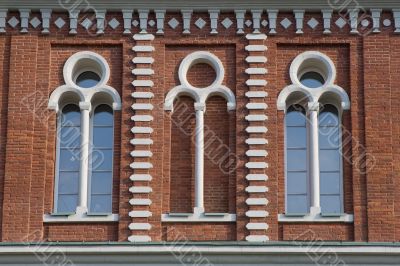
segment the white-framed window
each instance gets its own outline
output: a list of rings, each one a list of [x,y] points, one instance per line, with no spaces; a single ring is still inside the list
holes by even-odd
[[[113,88],[107,85],[110,73],[109,67],[104,57],[89,51],[83,51],[72,55],[65,64],[63,71],[65,85],[59,87],[51,94],[48,107],[57,112],[57,142],[54,196],[54,208],[53,213],[44,215],[44,222],[73,221],[118,221],[118,215],[112,213],[113,156],[114,138],[114,112],[121,109],[121,101],[118,92]]]
[[[336,69],[331,59],[326,55],[316,51],[310,51],[298,55],[293,61],[290,67],[290,75],[292,84],[284,88],[279,95],[277,105],[279,110],[285,111],[284,129],[285,133],[285,214],[279,214],[279,220],[287,222],[310,221],[318,221],[325,222],[334,221],[353,222],[353,216],[344,213],[343,198],[343,171],[341,119],[343,111],[350,109],[350,102],[347,94],[344,89],[334,84],[336,76]]]
[[[193,213],[167,213],[162,215],[162,221],[167,222],[189,222],[236,221],[236,215],[227,213],[206,213],[204,206],[204,114],[206,110],[206,102],[209,97],[216,95],[223,97],[227,102],[227,111],[235,110],[236,104],[235,96],[229,88],[222,84],[223,82],[225,71],[222,63],[218,57],[211,53],[206,51],[197,51],[186,56],[181,62],[178,73],[180,84],[170,90],[166,96],[164,106],[165,110],[173,112],[174,100],[181,95],[186,95],[195,100],[194,104],[196,115],[195,138],[195,200]],[[198,88],[193,86],[187,79],[187,74],[190,68],[198,63],[204,63],[210,65],[214,70],[216,74],[216,78],[212,84],[205,88]]]

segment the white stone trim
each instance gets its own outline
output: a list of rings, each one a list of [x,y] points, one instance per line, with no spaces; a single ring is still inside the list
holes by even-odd
[[[132,230],[149,230],[151,229],[151,225],[148,223],[130,223],[129,225],[129,229]]]
[[[153,133],[153,128],[149,127],[132,127],[131,130],[132,133],[135,134],[149,134]]]
[[[150,99],[154,97],[154,93],[150,92],[134,92],[130,95],[134,98],[143,99]]]
[[[154,106],[152,104],[138,103],[134,103],[136,104],[132,104],[131,108],[134,110],[153,110]]]
[[[277,33],[276,30],[276,22],[278,14],[279,11],[276,9],[267,9],[269,23],[269,27],[270,29],[269,34],[271,34],[272,35]]]
[[[350,9],[349,16],[351,29],[350,33],[353,34],[358,34],[359,32],[357,28],[358,27],[358,23],[359,9]]]
[[[246,37],[247,40],[265,40],[267,39],[267,35],[266,34],[254,33],[249,33],[251,34],[247,34]]]
[[[147,162],[134,162],[130,164],[131,169],[149,169],[153,168],[153,165],[151,163]]]
[[[73,10],[69,10],[70,28],[69,34],[73,35],[77,34],[77,27],[79,12],[81,11],[74,9]]]
[[[264,162],[249,162],[245,164],[246,168],[251,169],[263,169],[268,168],[268,164]]]
[[[249,57],[245,57],[247,58],[245,59],[247,63],[265,63],[267,62],[267,58],[264,56],[247,56]]]
[[[140,34],[146,34],[147,32],[148,17],[149,13],[149,9],[138,9],[140,25],[139,23],[140,30],[141,28]]]
[[[250,79],[246,81],[246,85],[249,86],[259,86],[263,87],[267,85],[267,81],[266,80],[258,79]]]
[[[131,145],[151,145],[153,144],[153,140],[148,138],[134,138],[136,139],[131,139],[130,141]]]
[[[296,34],[303,34],[303,22],[305,10],[293,10],[294,16],[295,16],[296,24]]]
[[[134,194],[143,194],[150,193],[152,192],[152,188],[147,186],[133,186],[129,188],[129,191]]]
[[[268,200],[265,198],[250,198],[246,199],[246,204],[249,206],[266,206],[268,204]]]
[[[290,216],[283,214],[278,214],[278,221],[281,222],[285,222],[302,223],[300,222],[308,223],[312,222],[325,223],[340,222],[349,223],[353,223],[354,221],[354,216],[350,214],[343,214],[336,216],[322,216],[319,214],[308,214],[304,216]]]
[[[130,176],[130,180],[133,181],[150,181],[152,180],[152,176],[149,174],[133,174]]]
[[[152,87],[154,86],[154,82],[151,80],[134,80],[132,83],[133,86],[136,87]]]
[[[96,34],[99,35],[105,34],[104,33],[105,24],[104,22],[106,14],[106,10],[104,9],[95,9],[96,21],[97,30]]]
[[[135,199],[130,199],[129,201],[130,205],[135,206],[150,206],[152,202],[150,199],[141,199],[133,198]]]
[[[136,68],[132,70],[132,74],[135,75],[150,76],[154,74],[154,70],[153,69],[141,68]]]
[[[209,214],[202,212],[204,213],[191,213],[184,216],[180,214],[162,214],[161,219],[162,222],[235,222],[236,220],[236,215],[234,214],[225,213]]]
[[[128,236],[128,241],[135,243],[138,242],[151,242],[151,237],[146,235],[133,235],[129,237]]]
[[[132,36],[135,41],[153,41],[155,38],[156,37],[152,34],[136,34]],[[146,23],[147,25],[147,22]]]
[[[148,211],[130,211],[129,213],[129,217],[136,218],[147,218],[152,216],[152,212]]]
[[[133,11],[132,9],[123,9],[122,11],[124,23],[124,30],[123,34],[127,35],[130,34],[131,34],[131,28],[132,24],[131,23]]]
[[[135,150],[130,153],[131,157],[144,157],[142,158],[152,157],[153,155],[153,153],[151,151],[147,150]]]
[[[264,138],[249,138],[245,140],[246,144],[251,145],[263,145],[268,144],[268,140]]]
[[[267,211],[259,210],[255,211],[257,210],[251,210],[246,212],[246,217],[253,218],[264,218],[269,216],[269,213]]]
[[[247,229],[250,230],[267,230],[269,227],[267,223],[248,223],[246,226]]]
[[[265,242],[269,241],[269,240],[268,236],[264,235],[249,235],[247,236],[246,237],[246,241],[251,242]]]
[[[268,192],[268,188],[265,186],[250,186],[246,187],[245,191],[249,193],[263,193]]]
[[[185,10],[181,10],[183,21],[183,34],[188,34],[192,33],[190,31],[191,18],[193,11],[194,10],[188,9],[189,10],[183,9]]]
[[[146,122],[153,121],[153,116],[149,115],[135,115],[131,117],[131,120],[137,122]]]
[[[87,223],[108,222],[118,222],[119,218],[118,214],[100,215],[89,215],[86,213],[80,214],[76,213],[78,214],[69,215],[65,215],[65,216],[60,215],[44,214],[43,217],[43,222],[46,223]]]
[[[263,110],[267,109],[268,105],[265,103],[249,103],[245,105],[248,110]]]
[[[132,63],[137,64],[152,64],[154,63],[154,59],[153,57],[137,56],[132,59]]]
[[[29,21],[30,11],[32,10],[28,9],[19,9],[20,16],[21,20],[21,28],[20,32],[23,33],[28,33]]]
[[[333,10],[331,9],[324,9],[322,10],[321,10],[323,17],[323,25],[324,29],[323,33],[326,34],[331,34],[331,21]]]
[[[253,121],[264,121],[268,120],[268,117],[265,115],[247,115],[245,118],[245,120],[250,122]]]
[[[258,34],[260,34],[260,24],[261,16],[263,12],[263,9],[259,9],[261,10],[251,10],[253,21],[253,29],[254,29],[253,33]]]
[[[235,10],[236,19],[237,25],[237,34],[239,35],[244,34],[244,21],[246,10]]]
[[[50,32],[50,22],[52,11],[51,9],[40,9],[42,20],[42,34],[49,34]]]
[[[157,9],[153,11],[156,13],[157,26],[157,30],[156,34],[159,35],[163,35],[164,33],[164,22],[166,10],[164,9]]]
[[[266,127],[262,126],[249,126],[251,127],[247,127],[246,130],[247,133],[265,133],[269,130]]]
[[[7,14],[8,10],[6,9],[0,9],[0,34],[6,32],[6,22]]]
[[[154,46],[148,45],[137,45],[132,48],[132,50],[135,52],[151,52],[155,51],[155,50]]]
[[[245,152],[248,157],[266,157],[268,155],[267,151],[263,150],[249,150]]]
[[[382,11],[382,9],[370,9],[373,22],[373,27],[372,25],[373,33],[379,33],[380,31],[380,19]]]
[[[247,68],[245,71],[246,74],[253,75],[263,75],[267,74],[267,69],[265,68]]]
[[[246,47],[245,45],[245,50],[250,52],[254,51],[255,52],[262,52],[267,50],[267,46],[263,45],[247,45]]]
[[[210,34],[214,35],[217,34],[218,34],[217,27],[218,29],[218,18],[220,11],[215,9],[211,10],[208,10],[209,15],[211,24],[211,30]]]
[[[392,9],[393,17],[395,23],[394,28],[395,26],[395,30],[394,33],[400,33],[400,8],[398,9]]]
[[[246,176],[246,180],[251,181],[266,181],[268,180],[268,176],[265,174],[247,174]]]

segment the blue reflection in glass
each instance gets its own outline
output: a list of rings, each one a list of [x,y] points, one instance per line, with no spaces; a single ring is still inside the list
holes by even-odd
[[[64,107],[61,113],[58,137],[59,144],[58,165],[58,176],[57,199],[56,211],[59,213],[71,213],[75,212],[78,202],[79,175],[80,169],[80,143],[81,133],[80,135],[81,117],[79,106],[73,104],[69,104]]]
[[[99,83],[100,79],[100,78],[96,73],[89,71],[87,71],[82,73],[77,77],[76,82],[77,85],[82,88],[90,88],[95,86]]]
[[[113,167],[113,147],[114,143],[113,140],[114,126],[113,109],[107,105],[103,104],[95,108],[93,118],[92,139],[91,170],[91,185],[90,212],[95,213],[112,213],[112,189]]]
[[[325,82],[324,78],[318,73],[316,72],[307,72],[301,76],[300,81],[303,85],[309,88],[317,88],[322,86]]]

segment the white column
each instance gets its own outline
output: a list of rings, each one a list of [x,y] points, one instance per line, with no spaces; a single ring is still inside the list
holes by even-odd
[[[308,106],[310,117],[310,165],[311,187],[311,207],[310,214],[320,214],[320,189],[319,166],[319,153],[318,130],[319,132],[318,123],[318,116],[319,106],[318,102],[309,102]]]
[[[204,212],[204,118],[205,104],[201,103],[195,103],[196,117],[195,145],[195,204],[194,213],[199,214]]]
[[[88,177],[89,153],[89,134],[90,114],[91,104],[86,102],[80,102],[79,104],[81,112],[81,152],[80,169],[79,192],[79,203],[77,209],[77,214],[87,213],[88,207]]]

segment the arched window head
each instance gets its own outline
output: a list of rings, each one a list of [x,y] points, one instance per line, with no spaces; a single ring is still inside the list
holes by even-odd
[[[306,111],[302,105],[292,105],[287,109],[285,120],[286,128],[285,132],[286,136],[286,187],[287,192],[286,211],[288,213],[308,213],[309,209],[309,196],[308,177],[307,154],[307,126]]]
[[[69,104],[64,107],[59,118],[58,129],[58,146],[57,167],[58,171],[56,180],[57,180],[55,195],[56,195],[55,202],[55,211],[59,213],[74,213],[78,204],[79,188],[80,162],[81,130],[81,115],[79,107],[73,104]]]

